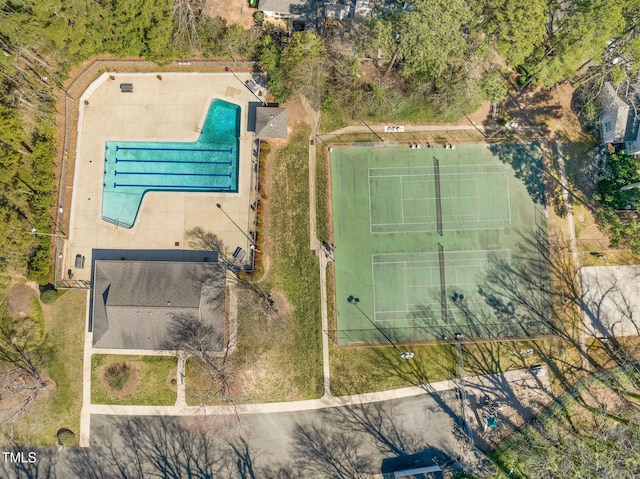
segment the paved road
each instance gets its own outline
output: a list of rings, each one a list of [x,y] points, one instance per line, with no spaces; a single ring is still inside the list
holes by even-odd
[[[38,448],[38,463],[20,465],[0,464],[0,476],[9,478],[18,477],[17,469],[24,467],[32,473],[21,477],[53,477],[43,471],[50,465],[59,479],[125,477],[122,471],[116,471],[116,464],[129,469],[130,478],[142,477],[133,470],[138,458],[143,462],[144,477],[151,477],[150,471],[155,471],[158,477],[187,477],[188,464],[201,472],[190,477],[248,478],[265,477],[264,468],[288,467],[303,473],[297,477],[330,478],[356,478],[358,473],[380,474],[383,461],[424,450],[424,457],[436,455],[441,464],[465,454],[457,438],[459,401],[452,390],[431,396],[427,394],[367,405],[295,412],[186,418],[168,417],[117,417],[97,415],[92,416],[92,449],[76,449]],[[32,474],[39,467],[39,475]]]

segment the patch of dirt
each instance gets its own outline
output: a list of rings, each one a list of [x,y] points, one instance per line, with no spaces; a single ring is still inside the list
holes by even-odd
[[[491,102],[487,101],[481,104],[479,109],[474,112],[467,115],[459,120],[455,125],[464,126],[468,126],[470,122],[474,125],[484,125],[491,120],[491,115],[492,111]]]
[[[207,0],[203,9],[203,14],[212,17],[222,17],[228,24],[237,23],[241,25],[246,29],[251,28],[255,23],[252,16],[257,10],[249,7],[247,0]]]
[[[619,411],[623,409],[627,403],[622,398],[617,392],[599,382],[594,382],[584,389],[581,393],[581,397],[587,406],[595,408],[605,405],[609,411]]]
[[[271,298],[274,302],[274,308],[277,314],[281,318],[286,318],[290,313],[292,308],[285,295],[281,292],[277,291],[270,292]]]
[[[111,387],[107,379],[106,371],[112,364],[103,365],[99,373],[100,381],[103,388],[109,396],[120,397],[129,396],[135,392],[139,383],[139,377],[137,369],[129,363],[125,363],[130,367],[130,376],[128,380],[121,390],[116,390]]]
[[[45,399],[53,395],[56,390],[56,383],[48,377],[44,376],[40,385],[37,379],[19,370],[13,370],[1,375],[0,376],[0,423],[12,423],[18,420],[24,413],[28,411],[28,405],[37,400],[41,399]]]
[[[166,384],[168,388],[175,392],[177,392],[177,368],[173,368],[169,373],[169,374],[166,379]]]
[[[266,378],[269,367],[267,353],[263,353],[253,361],[252,365],[244,368],[238,374],[239,386],[243,396],[247,398],[258,397],[262,390],[262,384]]]
[[[534,417],[552,401],[553,397],[550,380],[548,375],[536,378],[526,370],[521,373],[512,372],[508,376],[493,375],[468,378],[467,389],[468,396],[469,416],[477,446],[484,451],[491,450],[520,427]],[[485,428],[485,414],[489,413],[491,405],[495,409],[499,427],[493,428]]]
[[[20,317],[26,317],[29,313],[31,298],[36,297],[36,294],[32,288],[26,284],[20,283],[12,285],[7,294],[7,302],[9,310],[11,313]]]
[[[546,126],[551,132],[560,136],[565,141],[575,140],[583,137],[581,127],[577,117],[571,109],[571,105],[574,89],[569,83],[562,83],[551,88],[541,87],[530,87],[514,94],[510,94],[508,99],[504,102],[503,108],[499,110],[498,115],[507,115],[524,126]]]
[[[283,108],[287,108],[288,112],[289,133],[291,133],[292,127],[300,123],[305,123],[311,126],[311,120],[307,114],[300,98],[297,95],[285,103],[281,105]]]

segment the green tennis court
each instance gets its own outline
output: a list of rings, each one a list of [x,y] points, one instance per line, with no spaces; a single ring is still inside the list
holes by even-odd
[[[504,191],[508,191],[508,180],[506,168],[502,165],[441,165],[439,170],[440,195],[436,195],[437,185],[434,167],[368,168],[371,233],[387,233],[411,231],[436,231],[438,219],[438,196],[441,202],[442,220],[445,230],[488,229],[510,227],[509,201],[504,202]]]
[[[405,147],[389,147],[334,149],[331,156],[333,213],[335,244],[337,320],[337,337],[339,344],[426,341],[454,337],[459,333],[468,338],[520,337],[542,333],[537,325],[524,323],[521,318],[506,321],[503,314],[498,320],[482,292],[488,269],[497,261],[510,261],[514,247],[523,234],[534,234],[546,229],[543,210],[535,204],[510,166],[499,161],[486,145],[460,145],[454,150],[438,148],[412,149]]]

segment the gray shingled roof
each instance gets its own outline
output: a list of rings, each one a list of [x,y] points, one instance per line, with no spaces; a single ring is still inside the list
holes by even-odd
[[[211,350],[222,350],[226,327],[225,295],[226,275],[224,267],[218,263],[189,263],[121,261],[96,261],[94,279],[93,324],[93,346],[99,348],[157,350],[165,349],[168,338],[167,329],[175,315],[190,314],[200,318],[202,322],[212,326],[218,334],[211,338]]]
[[[270,138],[274,139],[279,138],[287,138],[288,136],[287,128],[288,120],[288,116],[287,109],[275,107],[258,107],[256,110],[256,125],[255,129],[256,133],[256,138]]]
[[[622,143],[625,139],[627,129],[629,113],[629,105],[620,98],[612,84],[609,82],[605,82],[599,96],[600,103],[603,110],[601,114],[601,132],[603,143]]]

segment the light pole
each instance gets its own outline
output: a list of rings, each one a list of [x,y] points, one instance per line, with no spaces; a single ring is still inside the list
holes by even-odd
[[[33,227],[30,231],[31,234],[36,235],[44,235],[48,236],[59,237],[64,238],[65,236],[64,234],[52,233],[40,233],[34,228]]]
[[[217,202],[216,207],[222,211],[223,213],[234,225],[249,241],[250,242],[249,247],[252,251],[257,251],[253,239],[247,235],[231,217],[227,214],[219,203],[218,204]]]
[[[362,310],[359,306],[360,299],[351,295],[347,299],[348,302],[356,307],[361,314],[365,316],[384,337],[393,347],[397,351],[399,352],[402,359],[411,359],[414,357],[414,353],[400,350],[398,347],[384,331]]]

